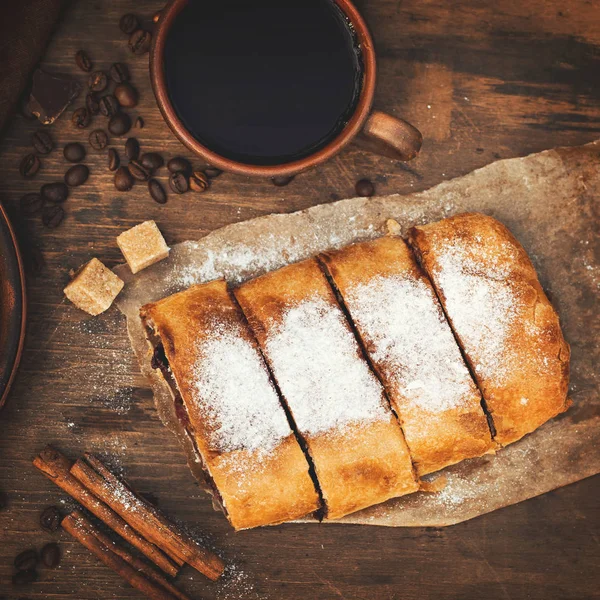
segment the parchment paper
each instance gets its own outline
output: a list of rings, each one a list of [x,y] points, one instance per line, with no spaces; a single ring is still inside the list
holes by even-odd
[[[174,415],[170,392],[150,367],[147,347],[138,314],[139,307],[197,283],[221,277],[236,283],[326,250],[382,235],[385,219],[394,218],[405,229],[464,211],[480,211],[493,216],[506,224],[528,251],[538,271],[542,284],[560,315],[565,336],[572,348],[571,387],[572,409],[498,454],[464,462],[442,471],[448,485],[438,493],[421,492],[355,513],[337,522],[393,526],[441,526],[457,523],[532,497],[600,472],[600,401],[598,391],[599,324],[598,305],[600,282],[599,255],[600,141],[583,147],[555,149],[517,159],[503,160],[420,193],[344,200],[291,214],[268,216],[224,227],[195,242],[185,242],[172,247],[170,258],[134,276],[123,265],[116,269],[127,284],[117,303],[127,318],[129,334],[143,371],[150,378],[161,418],[185,445],[191,469],[201,479],[202,475],[191,448]]]

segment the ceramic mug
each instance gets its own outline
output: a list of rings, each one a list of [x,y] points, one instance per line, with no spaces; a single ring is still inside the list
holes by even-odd
[[[179,117],[169,96],[165,66],[165,49],[169,33],[178,15],[191,0],[171,0],[161,14],[150,55],[150,71],[152,84],[159,108],[166,122],[180,140],[207,163],[226,171],[254,176],[269,177],[293,175],[318,165],[333,157],[354,140],[360,141],[363,147],[405,161],[410,160],[418,154],[422,143],[421,133],[413,126],[407,122],[373,109],[372,105],[376,83],[376,57],[373,42],[365,22],[354,5],[348,0],[331,0],[343,14],[356,42],[356,48],[360,54],[362,83],[354,110],[346,120],[343,129],[323,146],[306,156],[280,164],[250,164],[224,156],[200,141],[194,136]]]

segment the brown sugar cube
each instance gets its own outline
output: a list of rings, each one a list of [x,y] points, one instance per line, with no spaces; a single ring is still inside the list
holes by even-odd
[[[163,237],[154,221],[146,221],[124,232],[117,237],[117,243],[129,266],[134,274],[147,267],[167,257],[169,253],[169,249]]]
[[[64,290],[66,297],[78,308],[94,316],[103,312],[109,308],[124,286],[124,282],[98,259],[93,258],[79,270],[73,279]]]

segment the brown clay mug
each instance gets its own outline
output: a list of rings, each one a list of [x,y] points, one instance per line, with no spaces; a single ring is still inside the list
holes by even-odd
[[[151,80],[158,105],[167,123],[179,139],[191,150],[209,164],[226,171],[249,175],[268,177],[293,175],[320,164],[337,154],[353,140],[359,141],[363,147],[405,161],[410,160],[418,154],[422,143],[422,136],[416,128],[405,121],[372,109],[376,80],[376,58],[372,38],[363,19],[354,5],[348,0],[329,0],[334,8],[340,12],[354,39],[361,64],[361,81],[358,85],[356,100],[351,113],[344,120],[343,128],[323,145],[307,155],[278,164],[254,164],[226,156],[198,139],[184,123],[169,95],[169,83],[174,75],[166,72],[165,48],[177,17],[189,2],[198,2],[198,0],[171,0],[161,13],[150,56],[150,66]],[[202,77],[202,70],[200,66],[198,72],[189,76]],[[248,10],[257,3],[248,2]]]

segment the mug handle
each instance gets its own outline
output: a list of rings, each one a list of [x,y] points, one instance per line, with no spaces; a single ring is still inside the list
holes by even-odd
[[[423,137],[419,130],[408,122],[379,111],[374,110],[367,119],[358,140],[360,145],[365,148],[379,154],[404,161],[409,161],[416,157],[422,147]]]

